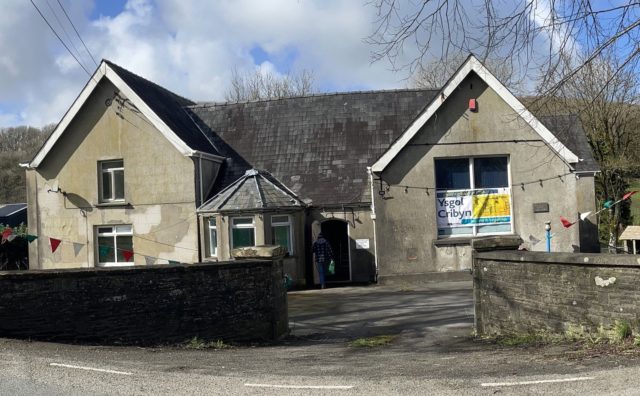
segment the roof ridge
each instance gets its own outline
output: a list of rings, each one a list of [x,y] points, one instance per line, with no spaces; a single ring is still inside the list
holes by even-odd
[[[150,84],[168,93],[181,99],[192,103],[197,104],[197,102],[178,94],[159,84],[131,71],[126,68],[115,63],[107,59],[101,59],[110,66],[114,66],[136,77],[141,79]],[[184,106],[182,107],[190,107],[194,105]]]
[[[194,105],[184,106],[188,108],[203,108],[223,106],[228,106],[255,103],[269,102],[318,97],[324,97],[344,95],[371,94],[402,92],[416,92],[420,91],[429,92],[439,92],[439,89],[427,88],[398,88],[396,89],[370,90],[350,91],[325,92],[308,94],[306,95],[299,95],[276,98],[255,99],[255,100],[217,102],[198,102]]]

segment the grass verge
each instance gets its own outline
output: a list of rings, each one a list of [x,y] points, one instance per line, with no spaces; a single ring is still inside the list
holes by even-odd
[[[385,346],[391,343],[396,337],[392,335],[379,335],[381,336],[367,337],[359,338],[349,343],[349,347],[360,348],[369,348]]]
[[[231,345],[228,344],[221,340],[211,341],[206,341],[201,339],[197,337],[193,337],[192,339],[184,343],[184,348],[189,349],[199,350],[206,349],[224,349],[231,348]]]

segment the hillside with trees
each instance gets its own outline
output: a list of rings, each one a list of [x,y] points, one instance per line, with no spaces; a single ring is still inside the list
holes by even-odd
[[[35,154],[42,145],[54,128],[54,124],[40,128],[36,128],[27,126],[23,126],[6,128],[0,128],[0,163],[2,163],[2,167],[0,167],[0,203],[13,203],[26,202],[26,194],[25,171],[23,168],[19,167],[19,163],[31,160]]]

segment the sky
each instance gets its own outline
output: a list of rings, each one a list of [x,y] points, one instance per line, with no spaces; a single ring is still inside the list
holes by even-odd
[[[371,46],[363,41],[372,30],[376,10],[364,0],[270,0],[266,1],[234,0],[198,1],[168,0],[32,0],[88,71],[93,73],[96,65],[79,40],[58,3],[62,4],[96,61],[107,59],[188,98],[197,101],[223,101],[234,67],[241,71],[265,70],[280,74],[305,69],[313,71],[318,88],[323,92],[401,88],[407,86],[406,73],[391,71],[389,64],[382,62],[371,64]],[[89,79],[88,75],[57,39],[29,0],[2,0],[3,11],[0,15],[0,127],[23,125],[41,126],[58,122]]]

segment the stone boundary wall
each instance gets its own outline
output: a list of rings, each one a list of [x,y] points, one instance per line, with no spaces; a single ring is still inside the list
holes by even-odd
[[[0,272],[0,337],[39,339],[69,342],[86,342],[154,345],[184,342],[196,337],[206,340],[220,340],[235,341],[276,339],[288,331],[287,298],[283,283],[282,261],[278,260],[243,260],[229,263],[139,266],[120,268],[96,268],[61,270],[40,270],[9,272]]]
[[[640,322],[640,256],[622,255],[557,253],[516,251],[494,251],[490,252],[474,252],[473,267],[476,332],[480,335],[495,335],[543,331],[563,333],[580,325],[584,330],[595,331],[602,325],[606,328],[615,324],[616,320],[626,321],[636,328]]]

